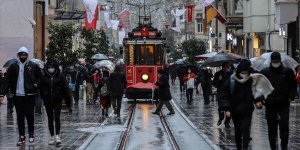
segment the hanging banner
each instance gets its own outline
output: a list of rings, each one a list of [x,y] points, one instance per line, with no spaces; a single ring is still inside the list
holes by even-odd
[[[110,20],[112,27],[113,30],[118,30],[119,20]]]
[[[104,18],[107,28],[111,28],[112,26],[110,18],[110,12],[105,11],[104,14]]]
[[[119,40],[119,44],[122,45],[123,44],[123,40],[125,37],[125,31],[123,27],[120,31],[119,29],[119,36],[118,34]]]
[[[97,0],[83,0],[83,2],[85,7],[86,13],[85,11],[86,16],[85,21],[85,28],[87,29],[91,28],[92,29],[96,29],[97,22],[98,18],[98,7],[97,2],[98,4]]]
[[[192,22],[193,20],[193,8],[196,6],[193,4],[189,4],[184,6],[188,9],[188,22]]]
[[[123,28],[130,28],[130,23],[129,14],[129,10],[127,9],[125,9],[119,13],[118,16],[119,20],[122,25]]]

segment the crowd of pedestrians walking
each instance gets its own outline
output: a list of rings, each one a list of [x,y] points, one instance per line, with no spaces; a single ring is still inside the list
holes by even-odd
[[[17,116],[17,121],[19,133],[19,139],[17,142],[16,146],[23,146],[26,142],[26,138],[28,137],[29,143],[35,143],[34,122],[34,113],[41,114],[44,106],[48,120],[48,126],[50,134],[48,144],[51,145],[55,144],[58,145],[61,143],[60,132],[61,128],[60,119],[60,115],[63,108],[67,109],[69,113],[72,113],[74,105],[78,105],[80,99],[79,95],[81,87],[86,89],[86,93],[87,105],[94,104],[99,104],[99,109],[102,109],[102,117],[108,117],[108,110],[112,104],[114,111],[116,117],[120,117],[121,102],[127,83],[125,76],[117,65],[115,72],[111,73],[105,68],[95,68],[82,61],[75,65],[62,70],[56,60],[52,59],[47,59],[44,68],[40,68],[37,64],[29,60],[28,51],[27,47],[21,47],[17,52],[17,62],[12,64],[7,68],[5,74],[0,69],[0,105],[2,104],[5,96],[7,97],[7,113],[13,113],[15,108]],[[25,133],[25,117],[27,121],[28,135],[27,137]]]
[[[186,68],[179,70],[166,66],[157,71],[158,75],[158,81],[154,83],[158,90],[157,95],[159,102],[153,114],[159,115],[164,104],[169,111],[168,115],[173,115],[175,112],[170,102],[172,98],[169,81],[173,87],[177,76],[179,79],[179,90],[182,95],[185,91],[187,105],[193,105],[194,93],[198,94],[203,93],[203,105],[209,105],[213,94],[212,88],[216,87],[216,98],[218,105],[219,118],[217,122],[218,126],[222,124],[223,120],[226,128],[230,128],[230,121],[232,120],[234,127],[235,143],[238,150],[247,150],[251,139],[250,135],[251,127],[251,122],[254,109],[260,109],[265,107],[269,142],[271,149],[275,150],[279,131],[281,149],[284,150],[288,149],[289,133],[289,112],[290,102],[299,97],[300,73],[299,66],[293,70],[283,65],[280,53],[274,51],[270,57],[270,65],[260,71],[257,71],[251,67],[251,62],[245,59],[240,61],[236,67],[227,61],[223,63],[220,70],[214,71],[207,67],[199,68],[195,70],[192,65],[187,65]],[[121,71],[120,66],[116,66],[114,71],[110,72],[103,68],[94,68],[83,62],[64,70],[60,69],[59,65],[55,59],[48,59],[43,69],[28,59],[28,49],[22,46],[17,53],[17,62],[10,65],[4,74],[0,69],[0,106],[3,102],[3,96],[7,97],[7,107],[8,113],[12,113],[16,110],[19,138],[17,142],[17,146],[21,146],[26,143],[25,124],[25,117],[27,121],[29,143],[35,143],[34,122],[34,112],[41,113],[42,104],[45,107],[50,135],[48,145],[61,144],[60,135],[61,126],[60,123],[60,113],[65,106],[69,113],[72,113],[73,107],[79,104],[79,93],[81,87],[86,89],[86,95],[87,105],[92,105],[99,104],[99,109],[102,109],[102,117],[108,117],[108,109],[112,106],[115,118],[120,118],[120,110],[122,106],[122,98],[127,85],[126,77]]]

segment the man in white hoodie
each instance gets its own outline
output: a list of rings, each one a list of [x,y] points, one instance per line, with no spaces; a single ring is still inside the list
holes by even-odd
[[[28,49],[25,47],[20,47],[17,54],[18,62],[19,63],[11,64],[7,70],[7,75],[8,87],[11,91],[13,95],[14,99],[15,107],[17,115],[17,120],[19,132],[19,141],[17,142],[17,146],[21,146],[25,144],[25,118],[27,119],[29,136],[29,142],[34,144],[34,110],[36,90],[39,81],[42,76],[42,73],[38,65],[28,60]]]

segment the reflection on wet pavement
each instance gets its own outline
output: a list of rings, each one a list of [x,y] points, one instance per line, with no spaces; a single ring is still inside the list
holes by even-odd
[[[35,114],[35,133],[36,141],[34,145],[28,145],[29,143],[27,139],[25,147],[21,147],[21,149],[42,150],[49,149],[76,149],[82,145],[85,141],[91,134],[91,131],[83,131],[80,129],[98,128],[105,119],[101,116],[101,112],[99,108],[99,104],[93,105],[84,105],[82,99],[78,106],[74,106],[73,113],[71,114],[65,111],[61,115],[61,137],[62,143],[59,147],[53,146],[49,146],[48,142],[50,135],[48,128],[47,117],[44,109],[42,114]],[[1,105],[0,110],[0,150],[13,149],[19,149],[16,145],[16,143],[19,137],[18,132],[15,112],[12,114],[7,114],[6,105],[6,101],[4,101],[4,105]],[[122,119],[112,119],[110,116],[107,121],[108,124],[123,124],[126,120],[126,113],[123,112]],[[124,112],[129,111],[125,108],[128,108],[127,104],[123,104]],[[26,135],[27,133],[27,125],[26,127]],[[112,109],[109,110],[111,113]]]

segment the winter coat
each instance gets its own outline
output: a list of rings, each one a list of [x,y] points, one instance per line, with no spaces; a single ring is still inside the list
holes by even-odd
[[[288,68],[285,67],[281,65],[279,68],[275,68],[270,65],[270,67],[265,68],[260,72],[268,78],[274,88],[275,88],[273,92],[268,97],[266,101],[266,106],[273,105],[281,106],[284,105],[289,105],[289,99],[293,101],[297,93],[297,84],[295,79],[295,75],[292,69]]]
[[[122,96],[124,94],[124,90],[127,86],[127,81],[125,75],[120,72],[115,72],[111,73],[108,79],[107,84],[108,89],[110,94],[110,96]]]
[[[39,85],[41,96],[41,97],[44,101],[44,103],[51,103],[54,105],[58,105],[62,104],[62,100],[64,99],[68,107],[72,106],[71,105],[72,97],[71,92],[68,87],[67,82],[64,76],[61,74],[57,64],[56,63],[56,62],[51,61],[53,62],[47,62],[44,68],[44,76],[43,76]],[[55,65],[55,73],[51,74],[47,71],[49,63],[54,63]]]
[[[167,75],[162,74],[159,79],[159,81],[154,84],[157,85],[159,87],[158,90],[158,98],[161,100],[165,100],[167,101],[172,99],[172,97],[170,91],[170,86],[169,84]]]
[[[4,95],[8,92],[8,88],[7,79],[5,75],[3,76],[0,75],[0,96],[6,96]]]
[[[71,72],[67,74],[70,74],[71,78],[71,81],[70,82],[74,84],[75,83],[76,84],[75,87],[75,91],[79,91],[80,85],[81,83],[82,85],[82,75],[80,71],[78,70],[73,70],[75,71],[71,71]]]
[[[212,74],[207,71],[209,70],[202,70],[198,72],[197,77],[197,82],[202,84],[200,85],[203,87],[210,87],[212,86],[212,82],[211,77],[212,79]]]
[[[234,85],[229,85],[232,84],[233,84],[230,80],[229,78],[225,84],[225,86],[224,91],[228,98],[229,99],[225,99],[221,102],[226,103],[222,105],[229,105],[225,108],[229,110],[227,111],[232,111],[232,112],[241,114],[245,113],[245,114],[254,110],[254,102],[260,101],[261,98],[255,99],[254,98],[252,90],[252,82],[253,82],[252,78],[249,78],[245,83],[241,83],[235,80],[233,81],[235,82]],[[231,86],[235,86],[232,89]]]
[[[219,109],[223,110],[224,109],[228,108],[230,105],[227,100],[230,98],[226,93],[225,84],[230,77],[232,73],[233,72],[229,72],[225,73],[223,70],[219,70],[221,71],[216,72],[213,79],[213,84],[217,89],[217,98]],[[222,76],[222,80],[219,80],[220,73]]]
[[[36,88],[40,81],[40,79],[42,76],[42,72],[38,65],[30,61],[26,61],[25,63],[24,70],[24,83],[25,95],[34,95],[37,93]],[[8,87],[15,96],[16,93],[16,89],[19,73],[19,67],[18,63],[13,63],[15,64],[11,64],[7,70],[7,73]]]

